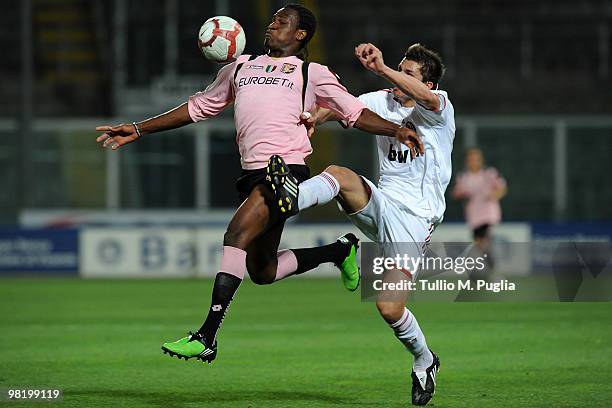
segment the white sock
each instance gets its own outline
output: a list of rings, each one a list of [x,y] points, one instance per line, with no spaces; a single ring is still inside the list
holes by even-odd
[[[416,371],[425,371],[433,362],[433,356],[429,350],[423,333],[414,315],[405,307],[402,317],[396,323],[389,325],[394,331],[396,336],[414,356],[414,364],[413,369]]]
[[[322,173],[301,183],[299,186],[298,209],[301,210],[317,205],[326,203],[332,200],[340,192],[340,186],[337,180],[330,174],[326,172],[322,172]]]

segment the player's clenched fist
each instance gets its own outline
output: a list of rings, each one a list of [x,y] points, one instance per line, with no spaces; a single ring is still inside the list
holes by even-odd
[[[370,43],[363,43],[358,45],[355,49],[355,54],[363,66],[367,69],[379,75],[381,75],[385,67],[385,65],[382,52],[375,46]]]
[[[306,111],[300,114],[300,121],[297,125],[304,125],[307,130],[307,133],[308,137],[312,137],[313,133],[314,134],[317,117],[310,112]]]
[[[96,142],[101,143],[103,148],[109,147],[110,146],[113,151],[124,145],[132,142],[138,139],[140,135],[136,124],[121,124],[116,126],[102,126],[96,127],[96,131],[103,131],[103,134],[97,137]]]

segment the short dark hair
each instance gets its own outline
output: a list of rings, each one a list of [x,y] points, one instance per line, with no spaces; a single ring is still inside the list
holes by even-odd
[[[421,74],[424,82],[432,82],[435,86],[439,83],[445,72],[445,67],[442,62],[441,57],[435,52],[425,47],[419,43],[417,43],[410,46],[403,57],[407,60],[414,61],[421,65]]]
[[[314,35],[316,31],[317,20],[313,13],[307,8],[300,4],[292,3],[284,6],[284,8],[290,9],[295,11],[298,15],[298,28],[306,31],[306,37],[302,40],[300,49],[305,51],[306,56],[307,54],[306,47],[307,45]]]

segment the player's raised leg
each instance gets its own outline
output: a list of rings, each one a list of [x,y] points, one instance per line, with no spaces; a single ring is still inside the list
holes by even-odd
[[[270,158],[267,169],[267,180],[275,194],[276,198],[275,203],[281,211],[289,216],[313,206],[326,204],[337,197],[339,201],[347,212],[355,212],[366,206],[369,200],[370,194],[368,186],[359,175],[350,169],[341,166],[331,165],[322,173],[303,182],[298,186],[288,167],[280,157],[275,155]]]
[[[167,353],[187,359],[194,357],[206,362],[210,362],[215,359],[217,352],[217,333],[229,307],[242,281],[247,270],[247,249],[255,239],[262,234],[265,230],[278,221],[278,217],[267,208],[272,196],[268,188],[263,185],[258,185],[251,192],[248,197],[238,209],[231,220],[224,237],[224,243],[220,269],[215,278],[211,299],[211,303],[208,315],[205,321],[198,331],[174,342],[163,343],[162,350]]]
[[[357,289],[359,285],[359,267],[356,260],[356,252],[359,246],[359,240],[353,233],[348,233],[338,238],[334,243],[317,247],[307,248],[290,249],[279,251],[278,258],[275,281],[283,279],[289,276],[300,274],[311,270],[324,263],[333,263],[342,271],[341,276],[343,284],[348,290],[353,291]]]
[[[338,166],[330,166],[322,173],[297,185],[288,167],[280,156],[272,156],[268,162],[267,173],[267,180],[275,195],[274,203],[284,215],[291,216],[301,210],[317,205],[323,205],[336,197],[345,210],[350,213],[355,212],[367,205],[369,198],[369,190],[362,178],[350,169]],[[356,259],[356,253],[358,246],[358,241],[353,234],[347,234],[332,244],[314,248],[307,248],[292,250],[303,270],[309,270],[324,262],[334,262],[340,269],[343,283],[347,289],[353,291],[357,289],[360,279],[359,269]],[[348,253],[341,250],[350,244]]]
[[[339,266],[351,262],[356,266],[355,255],[359,240],[351,233],[346,234],[333,243],[322,247],[278,250],[280,240],[285,221],[281,220],[269,228],[252,243],[247,250],[247,269],[252,281],[257,284],[270,284],[294,275],[302,274],[315,268],[321,264],[330,262]],[[357,286],[349,288],[353,291]]]

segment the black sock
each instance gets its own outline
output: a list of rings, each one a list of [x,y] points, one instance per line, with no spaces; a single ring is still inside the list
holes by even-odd
[[[216,340],[216,336],[231,302],[241,283],[243,280],[231,274],[223,272],[218,272],[215,279],[212,295],[211,304],[206,320],[198,332],[202,336],[205,341],[207,346],[212,346]]]
[[[331,244],[318,247],[310,248],[292,249],[298,263],[298,267],[295,274],[300,274],[315,268],[323,263],[332,262],[339,265],[346,257],[349,253],[351,246],[339,241],[337,241]]]

